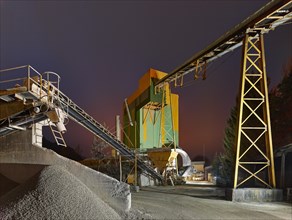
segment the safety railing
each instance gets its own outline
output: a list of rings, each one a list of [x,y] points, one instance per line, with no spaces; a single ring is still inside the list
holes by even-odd
[[[48,72],[40,73],[30,65],[25,66],[21,66],[13,68],[6,69],[0,70],[0,90],[6,90],[17,89],[21,87],[21,92],[31,92],[38,98],[42,100],[43,96],[53,97],[58,100],[60,80],[60,76],[53,72]],[[38,91],[33,89],[33,85],[35,85]],[[52,99],[47,98],[47,100],[52,102]]]

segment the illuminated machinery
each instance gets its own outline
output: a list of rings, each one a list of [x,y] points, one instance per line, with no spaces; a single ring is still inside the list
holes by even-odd
[[[46,72],[41,75],[32,66],[23,66],[0,71],[1,80],[0,83],[1,87],[0,94],[0,102],[1,106],[0,111],[0,119],[1,123],[0,132],[0,137],[19,131],[25,131],[32,126],[32,144],[42,146],[42,126],[49,126],[57,144],[64,147],[67,146],[63,136],[66,131],[65,125],[68,121],[68,116],[66,110],[60,105],[56,105],[59,97],[59,83],[60,79],[59,75],[53,72]]]
[[[240,23],[202,50],[157,82],[155,84],[155,91],[163,90],[165,84],[173,82],[176,86],[178,79],[181,83],[185,74],[194,73],[194,79],[206,79],[206,70],[209,63],[241,46],[242,46],[242,62],[240,88],[238,111],[238,126],[236,136],[236,151],[234,181],[234,189],[241,187],[246,187],[257,182],[261,187],[276,188],[275,174],[270,119],[267,78],[264,45],[264,39],[263,35],[268,33],[277,27],[283,25],[290,24],[292,19],[292,0],[272,0],[252,15]]]
[[[184,76],[190,73],[194,73],[194,79],[206,79],[207,68],[210,63],[228,53],[233,51],[242,45],[242,62],[240,88],[240,98],[238,106],[238,125],[235,144],[236,150],[234,181],[234,189],[241,187],[246,187],[255,183],[255,182],[262,187],[272,188],[276,188],[275,173],[270,118],[267,79],[264,43],[264,35],[275,29],[279,26],[291,23],[292,17],[292,0],[272,0],[246,19],[227,32],[202,50],[197,53],[184,63],[165,76],[160,72],[152,70],[141,79],[139,89],[134,95],[129,98],[129,103],[130,115],[137,123],[137,125],[129,128],[125,128],[125,133],[129,136],[129,140],[123,140],[129,145],[133,142],[132,146],[136,146],[143,151],[150,148],[167,146],[176,147],[178,143],[178,136],[176,136],[176,123],[178,124],[177,114],[178,110],[175,101],[175,96],[171,95],[169,87],[170,83],[174,82],[174,86],[182,86],[184,81]],[[126,126],[129,120],[124,116],[124,122]]]
[[[164,83],[164,88],[157,92],[154,88],[155,83],[167,75],[166,73],[152,69],[150,69],[147,73],[143,75],[139,82],[139,87],[132,95],[125,100],[123,117],[124,129],[124,144],[133,148],[137,148],[137,152],[140,154],[147,154],[154,166],[158,171],[166,176],[166,169],[172,173],[177,173],[172,171],[177,169],[175,162],[178,154],[182,154],[183,164],[185,166],[190,166],[190,160],[186,153],[182,149],[178,149],[179,143],[179,119],[178,114],[179,110],[178,106],[179,102],[179,98],[177,94],[172,94],[168,83]]]
[[[66,130],[64,124],[69,118],[103,140],[125,157],[132,161],[136,155],[114,135],[76,104],[72,100],[59,90],[59,84],[60,78],[58,74],[51,72],[40,73],[29,65],[2,70],[0,70],[0,146],[5,145],[14,144],[9,142],[11,133],[27,131],[27,135],[32,134],[32,142],[27,144],[34,144],[42,146],[42,126],[50,126],[54,136],[58,145],[67,146],[62,135]],[[162,176],[155,171],[152,167],[144,163],[141,159],[136,158],[137,166],[145,173],[162,182]]]

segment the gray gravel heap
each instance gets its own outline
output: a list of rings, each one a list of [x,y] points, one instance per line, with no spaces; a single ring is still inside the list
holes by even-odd
[[[18,186],[0,198],[0,219],[71,219],[121,219],[121,217],[108,205],[104,202],[85,185],[73,175],[61,167],[57,166],[49,166],[23,184]]]

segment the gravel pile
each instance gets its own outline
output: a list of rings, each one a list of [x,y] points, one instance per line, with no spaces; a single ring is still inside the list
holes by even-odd
[[[23,184],[20,185],[4,195],[0,199],[0,219],[80,219],[121,219],[121,217],[108,205],[104,202],[85,185],[73,175],[61,167],[59,166],[49,166]]]

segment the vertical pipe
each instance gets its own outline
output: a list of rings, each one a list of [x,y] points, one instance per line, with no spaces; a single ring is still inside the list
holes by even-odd
[[[116,135],[118,140],[121,141],[121,135],[120,120],[120,116],[118,115],[116,115]]]
[[[30,91],[30,67],[28,64],[27,68],[28,66],[28,70],[26,71],[28,71],[27,82],[27,90]]]
[[[124,101],[127,112],[130,125],[133,126],[132,118],[130,114],[129,107],[127,101],[127,97]]]
[[[134,173],[135,177],[135,186],[137,186],[137,123],[135,120],[135,175]]]
[[[118,140],[121,141],[121,136],[120,121],[120,116],[118,115],[116,115],[116,135]],[[121,156],[119,152],[117,150],[117,154],[119,157],[119,170],[120,178],[120,182],[122,182],[122,165]]]
[[[165,122],[164,124],[165,116],[164,105],[165,93],[166,87],[165,89],[165,84],[164,82],[162,89],[162,96],[161,107],[160,112],[161,110],[160,118],[160,122],[159,137],[159,141],[158,148],[163,147],[164,143],[165,143],[164,140],[166,139],[165,136],[165,129],[164,131]]]

